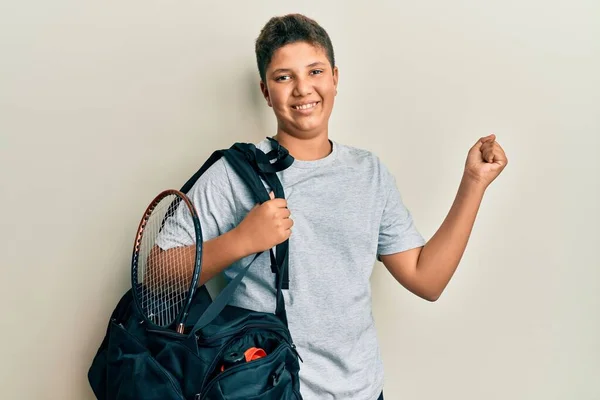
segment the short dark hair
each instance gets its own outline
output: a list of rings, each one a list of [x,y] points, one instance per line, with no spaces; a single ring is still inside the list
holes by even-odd
[[[331,40],[327,32],[316,21],[301,14],[288,14],[283,16],[273,17],[264,26],[256,40],[255,46],[255,50],[259,73],[262,81],[266,82],[266,70],[271,61],[272,57],[276,50],[288,44],[298,42],[306,42],[322,48],[325,52],[332,68],[335,66],[334,52]]]

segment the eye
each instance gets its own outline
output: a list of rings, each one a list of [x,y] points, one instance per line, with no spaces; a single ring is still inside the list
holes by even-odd
[[[323,70],[319,69],[315,69],[317,70],[312,70],[311,73],[312,74],[316,75],[324,73],[323,72]]]
[[[274,79],[278,82],[286,80],[287,80],[291,77],[288,75],[281,75],[283,76],[279,76]]]

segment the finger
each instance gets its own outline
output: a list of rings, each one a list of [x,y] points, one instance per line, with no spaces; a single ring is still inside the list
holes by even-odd
[[[292,233],[292,229],[289,229],[285,231],[284,240],[282,242],[289,239],[290,238]]]
[[[291,216],[291,213],[289,209],[285,208],[280,208],[275,214],[276,218],[287,219]]]
[[[270,199],[273,200],[275,197],[274,193],[272,190],[269,194]]]
[[[483,137],[482,137],[471,147],[470,152],[474,152],[480,150],[483,145],[487,142],[495,140],[495,136],[494,134],[490,134],[490,135]]]
[[[480,138],[480,141],[482,144],[490,142],[494,142],[496,138],[496,135],[492,133],[492,134],[489,135],[484,137]]]
[[[288,219],[290,218],[286,219],[285,219],[283,223],[283,227],[287,230],[291,230],[292,226],[293,228],[294,223],[293,219]]]
[[[480,149],[482,153],[485,152],[492,150],[494,147],[495,142],[494,142],[489,141],[482,144]]]
[[[286,209],[282,209],[280,213],[281,217],[285,219],[290,218],[291,214],[291,211],[289,209],[285,208]]]
[[[286,209],[287,207],[287,201],[284,199],[275,199],[265,202],[266,207],[267,207],[276,213],[272,214],[275,216],[279,216],[279,210],[282,209]]]
[[[482,155],[482,159],[487,162],[492,162],[494,157],[494,147],[492,143],[488,142],[487,142],[482,145],[480,150]]]
[[[503,150],[500,146],[498,146],[494,148],[494,162],[503,166],[507,164],[508,162],[507,158]]]
[[[496,155],[500,158],[506,158],[506,156],[504,151],[501,145],[497,142],[495,142],[494,151]]]
[[[287,202],[285,199],[277,198],[275,199],[269,200],[268,203],[276,207],[277,208],[287,208]]]
[[[496,142],[493,145],[486,148],[482,148],[482,158],[485,162],[503,165],[506,165],[508,161],[506,156],[501,146]]]

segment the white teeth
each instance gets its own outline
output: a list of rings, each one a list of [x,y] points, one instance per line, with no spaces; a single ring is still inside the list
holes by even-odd
[[[312,103],[303,105],[295,106],[292,108],[299,109],[303,110],[315,107],[317,104],[317,102]]]

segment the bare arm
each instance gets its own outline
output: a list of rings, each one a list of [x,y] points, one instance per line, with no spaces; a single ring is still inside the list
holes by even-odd
[[[479,140],[471,149],[468,155],[464,174],[454,201],[450,210],[440,227],[426,245],[420,248],[390,255],[382,255],[381,260],[396,280],[413,293],[429,301],[436,301],[441,295],[457,268],[466,248],[477,214],[487,186],[494,180],[507,164],[507,160],[501,147],[495,141],[495,136],[491,135]]]
[[[247,244],[244,243],[243,234],[237,228],[204,243],[203,247],[202,266],[202,270],[198,285],[202,285],[220,273],[229,266],[235,262],[253,253]]]
[[[437,300],[447,285],[457,268],[465,250],[484,192],[484,188],[463,178],[453,204],[447,216],[438,230],[424,247],[390,255],[382,255],[381,260],[398,282],[415,294],[430,301]]]
[[[217,237],[203,243],[201,264],[202,268],[199,280],[199,286],[204,284],[235,262],[249,255],[265,251],[286,240],[290,237],[293,224],[285,199],[276,199],[272,196],[271,200],[253,208],[239,225],[233,229]],[[190,278],[194,268],[195,245],[162,250],[155,247],[150,255],[148,263],[149,278],[151,282],[153,274],[167,276],[175,270],[168,264],[169,260],[176,260],[178,266],[182,264],[186,266],[186,274]],[[172,274],[171,279],[181,279]]]
[[[234,229],[226,233],[203,243],[201,265],[202,267],[198,285],[201,286],[229,266],[235,262],[250,254],[245,246],[239,230]],[[195,263],[195,250],[196,246],[177,247],[163,250],[156,245],[152,250],[148,259],[148,273],[146,277],[146,283],[150,284],[155,283],[165,284],[165,277],[174,281],[180,279],[181,266],[184,265],[186,280],[190,279],[194,269]],[[176,269],[173,268],[174,261],[178,264]],[[178,270],[178,275],[171,273]]]

